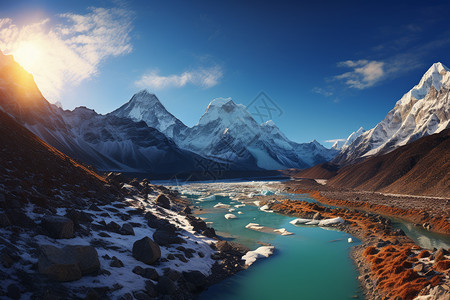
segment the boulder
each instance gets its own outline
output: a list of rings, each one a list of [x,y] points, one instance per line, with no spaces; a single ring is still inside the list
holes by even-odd
[[[74,234],[74,229],[73,231],[74,224],[72,220],[68,218],[61,216],[45,216],[42,220],[41,225],[48,233],[50,237],[57,239],[73,238]]]
[[[148,237],[145,237],[133,243],[132,254],[134,258],[149,265],[154,263],[161,258],[161,251],[159,245],[152,240]]]
[[[121,228],[120,225],[113,221],[112,221],[108,223],[107,222],[106,229],[111,232],[119,233]]]
[[[135,235],[133,227],[130,223],[124,223],[120,229],[120,233],[123,235]]]
[[[170,209],[170,202],[169,198],[165,195],[163,194],[159,194],[156,199],[155,202],[157,205],[167,209]]]
[[[154,241],[159,245],[162,246],[167,246],[173,244],[178,244],[185,243],[185,241],[174,232],[172,231],[167,230],[167,228],[163,227],[165,228],[158,229],[154,232],[153,237]]]
[[[52,245],[42,245],[40,248],[40,254],[38,262],[38,268],[40,273],[48,276],[58,281],[72,281],[80,279],[82,275],[94,273],[100,271],[100,263],[98,258],[98,254],[95,248],[91,246],[72,245],[66,246],[62,248],[58,248]]]
[[[159,279],[159,275],[155,269],[153,268],[147,268],[143,269],[141,274],[140,275],[145,278],[157,281]]]

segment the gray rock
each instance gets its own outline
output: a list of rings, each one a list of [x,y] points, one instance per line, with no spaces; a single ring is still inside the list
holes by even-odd
[[[132,254],[134,258],[147,264],[152,264],[159,260],[161,256],[161,251],[159,245],[154,242],[153,240],[148,237],[145,237],[133,243]]]
[[[168,231],[165,227],[156,230],[153,235],[153,238],[156,243],[161,246],[167,246],[173,244],[178,244],[185,243],[185,241],[174,232],[170,231]]]
[[[119,268],[124,267],[124,265],[122,261],[120,260],[115,256],[114,257],[113,255],[112,260],[110,264],[111,267]]]
[[[80,279],[82,275],[94,273],[100,271],[100,264],[97,251],[92,246],[70,245],[62,248],[58,248],[52,245],[42,245],[40,248],[40,254],[38,262],[39,273],[47,275],[53,279],[59,281],[72,281]]]
[[[41,226],[48,232],[49,236],[58,239],[72,238],[75,235],[73,230],[74,224],[72,220],[68,218],[60,216],[45,216],[41,222]]]
[[[145,278],[157,281],[159,279],[159,275],[155,269],[151,268],[145,268],[140,275]]]
[[[128,223],[124,223],[120,229],[120,233],[123,235],[135,235],[134,230],[132,225]]]
[[[156,199],[155,202],[157,205],[167,209],[170,209],[170,201],[168,197],[163,194],[159,194]]]

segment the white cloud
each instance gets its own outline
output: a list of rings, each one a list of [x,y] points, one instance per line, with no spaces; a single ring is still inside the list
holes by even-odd
[[[338,63],[338,66],[343,67],[351,68],[353,70],[348,72],[335,76],[335,79],[344,80],[345,84],[352,88],[363,89],[370,87],[374,85],[384,78],[386,74],[384,67],[384,62],[377,61],[359,60],[349,60]]]
[[[10,19],[0,19],[0,49],[5,54],[13,54],[16,60],[28,71],[32,73],[39,87],[46,98],[52,102],[60,100],[61,91],[69,86],[76,86],[86,79],[97,74],[100,63],[108,58],[130,53],[132,49],[129,35],[132,28],[132,15],[129,11],[118,8],[107,9],[103,8],[90,8],[88,14],[82,15],[67,13],[59,15],[53,20],[47,19],[31,24],[19,27]]]
[[[331,140],[326,140],[323,142],[328,143],[333,143],[333,144],[337,142],[343,142],[347,140],[345,139],[329,139]]]
[[[199,86],[205,88],[209,88],[214,86],[218,84],[223,75],[222,68],[216,65],[212,67],[206,68],[199,68],[189,71],[184,72],[180,74],[176,74],[165,76],[158,75],[158,71],[151,71],[148,73],[143,75],[140,79],[135,82],[136,86],[143,88],[148,88],[158,90],[173,87],[178,88],[183,87],[188,84]]]

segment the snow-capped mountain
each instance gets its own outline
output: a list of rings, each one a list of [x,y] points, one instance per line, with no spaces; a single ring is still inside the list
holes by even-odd
[[[421,137],[437,133],[445,129],[450,127],[450,102],[449,98],[450,80],[450,70],[441,63],[434,63],[423,76],[418,84],[415,86],[398,101],[395,106],[380,123],[360,136],[347,147],[340,152],[333,162],[340,164],[351,163],[362,159],[368,157],[390,152],[395,149],[418,139]]]
[[[338,151],[327,149],[315,141],[310,143],[300,144],[290,141],[271,120],[260,125],[257,123],[244,105],[237,104],[230,98],[218,98],[211,102],[197,124],[191,128],[186,129],[183,139],[176,141],[180,146],[207,157],[225,161],[231,161],[248,166],[255,165],[260,168],[266,169],[303,168],[332,159]]]
[[[362,128],[364,127],[360,127],[358,130],[350,134],[345,140],[341,140],[337,141],[333,144],[332,149],[341,150],[348,147],[352,142],[362,134],[366,131]]]
[[[110,113],[110,115],[114,115],[118,117],[123,117],[131,119],[134,121],[143,121],[150,127],[155,128],[170,138],[176,138],[180,136],[187,126],[169,112],[166,109],[155,95],[150,93],[146,89],[134,94],[130,100],[119,108]]]
[[[31,75],[15,62],[12,56],[5,56],[0,51],[0,109],[6,112],[43,140],[64,153],[82,162],[90,164],[101,170],[112,170],[166,174],[195,171],[204,171],[200,165],[208,165],[208,160],[187,150],[181,149],[170,139],[156,129],[150,127],[144,122],[135,122],[131,119],[108,115],[104,116],[84,107],[77,108],[72,111],[65,111],[58,107],[47,102],[38,89]]]

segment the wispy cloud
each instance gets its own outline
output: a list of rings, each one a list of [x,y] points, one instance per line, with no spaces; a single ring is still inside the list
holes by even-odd
[[[329,139],[331,140],[326,140],[323,142],[328,143],[333,143],[333,144],[337,142],[342,142],[347,140],[345,139]]]
[[[312,90],[312,92],[319,94],[326,97],[330,97],[333,96],[333,92],[330,91],[323,88],[318,87],[314,87]]]
[[[130,40],[130,33],[132,29],[132,12],[121,8],[89,8],[89,12],[84,15],[69,13],[60,14],[53,19],[45,19],[35,23],[19,27],[10,19],[0,19],[0,49],[6,54],[13,54],[16,60],[28,71],[32,73],[39,87],[45,96],[52,102],[59,100],[61,91],[69,86],[75,86],[98,73],[100,65],[106,58],[127,54],[133,50]]]
[[[180,88],[190,84],[206,88],[212,87],[218,84],[223,75],[222,67],[216,65],[208,68],[199,68],[179,74],[174,74],[166,76],[159,75],[157,70],[151,71],[143,75],[140,79],[135,82],[136,86],[143,88],[148,88],[157,90],[174,87],[176,88]]]
[[[343,80],[345,84],[352,88],[360,89],[364,89],[372,86],[379,82],[386,75],[384,68],[384,62],[379,61],[359,60],[349,60],[338,63],[338,67],[343,67],[350,68],[351,71],[335,76],[335,79],[339,80]]]

